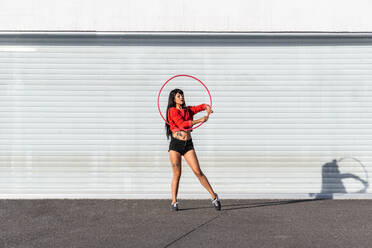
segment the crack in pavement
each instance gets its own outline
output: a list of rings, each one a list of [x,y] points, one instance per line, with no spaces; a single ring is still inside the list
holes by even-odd
[[[219,214],[221,215],[218,215],[210,219],[196,227],[190,231],[186,233],[164,246],[164,248],[168,247],[172,245],[178,241],[184,238],[191,233],[195,231],[205,225],[220,217],[223,214]]]
[[[236,204],[224,205],[224,207],[231,207],[229,208],[221,210],[223,211],[227,211],[231,210],[255,208],[258,207],[273,206],[287,204],[299,203],[313,201],[322,200],[326,200],[324,199],[307,199],[303,200],[297,200],[277,201],[268,202],[256,203],[255,205],[251,203],[247,204]],[[172,245],[178,241],[184,238],[193,232],[205,225],[220,217],[225,214],[227,214],[227,212],[222,212],[222,213],[210,219],[196,227],[190,231],[186,233],[164,246],[164,248],[166,248]],[[243,207],[234,207],[236,206],[245,206]],[[247,207],[246,206],[246,205],[252,205]]]

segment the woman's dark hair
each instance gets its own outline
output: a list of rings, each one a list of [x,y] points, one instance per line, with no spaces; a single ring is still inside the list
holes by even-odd
[[[175,103],[174,99],[177,93],[182,94],[180,95],[184,96],[183,91],[181,89],[175,88],[177,89],[173,89],[169,94],[168,103],[166,114],[166,119],[169,124],[168,113],[169,109],[172,107],[176,107],[176,103]],[[168,141],[171,132],[170,130],[170,126],[166,123],[165,124],[166,134]],[[184,108],[186,107],[185,98],[182,105],[182,108]]]

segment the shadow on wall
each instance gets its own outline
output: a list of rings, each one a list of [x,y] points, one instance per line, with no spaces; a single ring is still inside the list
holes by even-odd
[[[355,160],[361,165],[366,175],[367,180],[360,179],[360,177],[350,173],[340,173],[338,162],[343,160],[343,158],[338,161],[335,159],[331,162],[327,163],[322,166],[322,188],[320,193],[312,193],[308,194],[312,197],[315,197],[315,199],[333,199],[333,195],[336,193],[342,193],[346,194],[347,192],[342,182],[342,179],[351,178],[360,181],[364,186],[364,188],[355,193],[366,193],[369,186],[368,179],[368,174],[363,164],[359,160],[352,158]]]

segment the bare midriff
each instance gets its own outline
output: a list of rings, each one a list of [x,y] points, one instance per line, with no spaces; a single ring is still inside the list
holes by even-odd
[[[172,136],[177,139],[187,141],[185,140],[189,140],[193,137],[191,137],[191,132],[189,131],[174,131],[173,133],[172,131]]]

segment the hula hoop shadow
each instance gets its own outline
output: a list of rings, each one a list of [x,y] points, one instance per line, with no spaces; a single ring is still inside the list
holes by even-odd
[[[316,199],[333,199],[335,193],[340,194],[346,194],[348,193],[345,188],[343,184],[342,179],[348,178],[352,178],[361,182],[365,187],[357,192],[350,193],[348,194],[362,193],[366,193],[369,186],[369,180],[368,173],[363,163],[359,160],[353,157],[345,157],[338,160],[335,159],[331,162],[327,163],[322,166],[322,188],[320,193],[309,193],[309,197],[313,197]],[[366,180],[364,180],[358,176],[350,173],[340,173],[338,163],[348,158],[349,158],[359,163],[364,171]],[[331,172],[332,174],[332,178],[328,177]],[[331,188],[330,185],[334,185]]]

